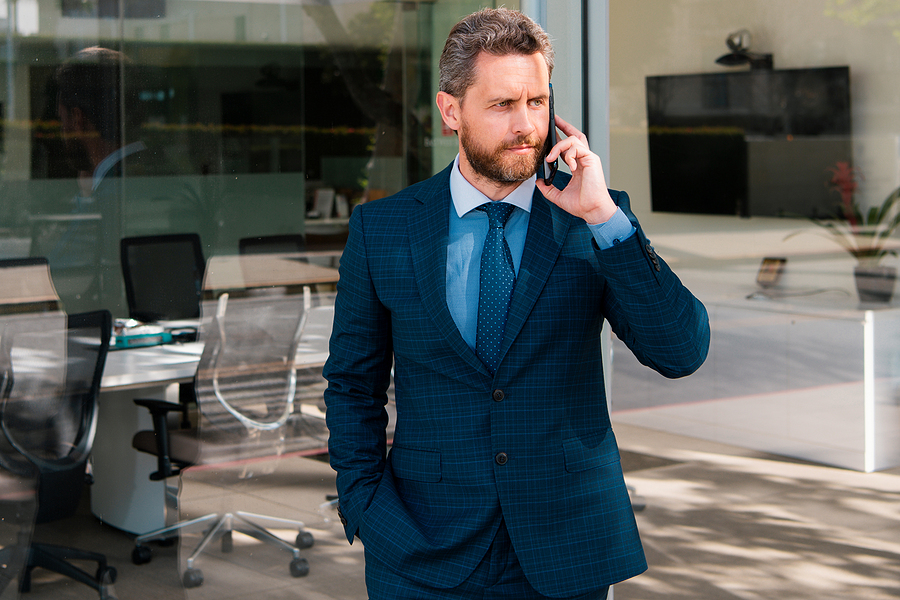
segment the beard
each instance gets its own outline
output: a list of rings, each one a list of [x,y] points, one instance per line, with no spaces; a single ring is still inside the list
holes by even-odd
[[[83,141],[77,138],[72,137],[63,139],[64,143],[66,159],[70,167],[79,172],[93,172],[93,166],[91,162],[89,154],[85,146]]]
[[[498,184],[511,184],[527,180],[535,173],[541,157],[542,144],[536,136],[520,136],[511,142],[502,143],[492,149],[486,148],[478,143],[470,133],[470,129],[464,121],[459,131],[461,146],[470,165],[476,174]],[[532,153],[525,155],[508,155],[505,151],[509,148],[522,145],[532,145]]]

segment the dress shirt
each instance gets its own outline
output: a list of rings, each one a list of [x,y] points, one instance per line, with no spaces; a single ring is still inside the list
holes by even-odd
[[[92,191],[96,191],[108,172],[115,166],[129,156],[135,153],[145,150],[148,147],[141,141],[131,143],[124,147],[118,149],[107,156],[98,164],[93,173],[92,187]]]
[[[447,289],[447,303],[452,317],[467,344],[474,350],[477,325],[481,256],[488,229],[488,218],[486,212],[474,210],[483,203],[492,201],[469,183],[459,170],[459,156],[457,156],[450,178],[450,187],[452,202],[449,218],[449,230],[446,283]],[[504,230],[516,273],[518,274],[526,238],[536,178],[532,177],[521,184],[505,198],[499,201],[510,203],[517,207],[507,221]],[[631,236],[635,230],[631,223],[621,210],[617,210],[613,217],[605,223],[588,226],[600,248],[605,249]]]

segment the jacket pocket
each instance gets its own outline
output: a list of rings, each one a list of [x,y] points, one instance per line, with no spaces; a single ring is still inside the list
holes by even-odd
[[[415,449],[395,446],[390,450],[390,462],[393,474],[396,478],[427,483],[435,483],[441,481],[441,457],[439,451]]]
[[[614,435],[609,430],[597,446],[588,448],[582,440],[575,438],[563,441],[563,448],[565,459],[565,467],[567,472],[578,472],[601,467],[616,462],[620,459]]]

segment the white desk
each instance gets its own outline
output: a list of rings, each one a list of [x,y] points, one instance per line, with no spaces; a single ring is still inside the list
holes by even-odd
[[[163,526],[165,522],[165,481],[150,481],[149,474],[157,469],[155,457],[132,450],[131,439],[138,430],[153,429],[149,411],[136,406],[133,401],[137,397],[165,399],[168,385],[192,381],[203,346],[198,343],[109,351],[100,388],[97,432],[92,452],[93,484],[91,488],[91,512],[104,522],[131,533],[143,533]]]
[[[155,457],[134,450],[130,442],[138,430],[153,429],[149,412],[133,403],[133,399],[138,397],[164,399],[169,385],[192,381],[202,349],[202,343],[196,342],[182,345],[168,345],[113,351],[109,353],[101,385],[97,431],[92,456],[94,482],[91,491],[91,512],[104,522],[130,533],[140,534],[165,526],[165,482],[149,481],[149,474],[157,470]],[[311,310],[298,355],[297,365],[312,365],[325,363],[333,318],[333,306],[320,306]]]

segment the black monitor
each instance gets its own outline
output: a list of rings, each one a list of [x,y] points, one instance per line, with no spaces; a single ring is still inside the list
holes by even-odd
[[[751,216],[792,216],[823,217],[835,214],[840,198],[828,185],[833,167],[840,161],[852,162],[849,66],[795,69],[757,69],[681,75],[651,76],[646,78],[649,153],[652,205],[653,211]]]

